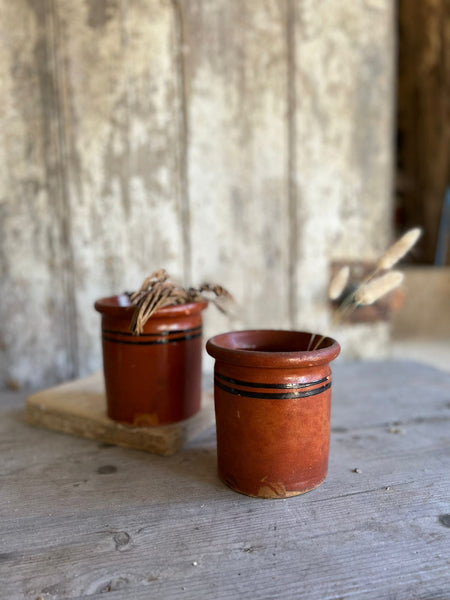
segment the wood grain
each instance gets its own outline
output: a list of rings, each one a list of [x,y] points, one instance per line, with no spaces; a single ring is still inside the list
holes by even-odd
[[[183,277],[183,238],[180,206],[181,190],[179,155],[180,126],[178,117],[179,95],[176,65],[177,60],[174,21],[171,6],[158,0],[133,2],[77,3],[59,0],[55,8],[58,17],[57,48],[61,72],[59,86],[64,102],[64,137],[71,154],[67,159],[67,178],[70,191],[71,241],[73,247],[79,374],[89,374],[99,366],[99,317],[92,309],[93,300],[103,296],[137,289],[147,275],[164,265],[175,278]]]
[[[311,0],[294,3],[292,69],[295,104],[294,118],[296,131],[294,165],[297,203],[296,216],[296,269],[293,275],[296,286],[295,325],[301,328],[329,329],[330,314],[324,290],[330,278],[330,260],[374,260],[389,246],[392,178],[392,145],[380,141],[390,139],[393,121],[392,87],[393,83],[393,64],[389,58],[393,50],[394,30],[394,5],[376,0],[358,3],[325,1],[319,4]],[[338,332],[345,345],[364,347],[364,329],[344,328]],[[378,335],[381,348],[387,332],[384,326],[372,328],[372,335]]]
[[[391,361],[349,364],[337,363],[333,371],[332,443],[328,478],[322,486],[308,494],[286,500],[262,500],[242,496],[225,487],[217,478],[214,428],[207,431],[177,455],[162,457],[28,427],[23,421],[23,393],[1,395],[0,441],[2,454],[0,500],[0,576],[3,594],[12,600],[46,598],[101,599],[107,591],[109,597],[131,599],[213,598],[220,600],[240,598],[283,599],[307,597],[316,600],[394,598],[398,600],[441,599],[450,598],[449,560],[450,534],[449,524],[450,412],[450,374],[416,364]]]
[[[177,44],[172,6],[155,0],[148,2],[107,1],[98,3],[74,3],[63,0],[43,0],[29,5],[19,2],[24,28],[15,25],[18,14],[5,8],[3,58],[7,84],[2,90],[9,113],[5,117],[6,130],[15,146],[6,162],[3,209],[2,267],[5,271],[6,299],[2,309],[2,351],[6,353],[4,380],[13,379],[22,385],[47,384],[92,372],[100,366],[99,319],[92,306],[97,298],[137,287],[154,270],[164,265],[174,277],[183,278],[182,180],[180,162],[179,82],[177,76]],[[18,70],[33,75],[28,81],[18,75]],[[34,348],[34,364],[31,368],[30,348]]]
[[[187,114],[189,127],[188,150],[189,195],[191,208],[192,276],[195,281],[209,280],[225,282],[237,299],[236,319],[232,324],[220,317],[206,315],[207,335],[235,327],[280,327],[289,325],[288,304],[288,260],[289,252],[287,154],[287,123],[286,2],[281,0],[238,2],[196,0],[182,3],[181,15],[184,34]]]
[[[32,8],[26,2],[17,2],[14,7],[2,3],[0,58],[2,81],[0,88],[2,142],[1,147],[0,260],[2,296],[0,327],[0,377],[3,384],[16,385],[42,385],[58,379],[64,380],[74,375],[77,369],[77,341],[72,335],[74,326],[73,267],[71,248],[68,239],[68,202],[64,177],[61,171],[63,149],[61,145],[58,98],[55,89],[52,39],[47,34],[52,25],[52,15],[44,2],[33,3]]]
[[[399,225],[406,228],[419,225],[423,227],[424,235],[414,255],[415,261],[430,264],[434,263],[437,246],[438,234],[445,194],[450,178],[450,6],[448,0],[421,0],[412,3],[402,0],[399,4],[399,45],[397,98],[398,108],[398,151],[397,206]],[[450,266],[450,255],[448,251],[444,260]]]

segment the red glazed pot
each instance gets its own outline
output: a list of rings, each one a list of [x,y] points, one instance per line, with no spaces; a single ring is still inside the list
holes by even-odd
[[[247,495],[265,498],[284,498],[304,493],[320,485],[327,476],[330,432],[331,390],[331,370],[329,364],[340,352],[340,345],[331,338],[325,338],[317,351],[306,351],[312,334],[298,331],[255,330],[225,333],[209,339],[205,348],[215,359],[214,382],[219,477],[231,488]]]
[[[137,426],[154,426],[177,422],[191,417],[200,410],[201,400],[202,339],[202,313],[208,302],[198,302],[161,308],[147,322],[141,335],[132,335],[129,329],[135,308],[131,305],[127,295],[99,299],[95,304],[96,310],[102,314],[102,334],[103,360],[108,416],[116,421]]]

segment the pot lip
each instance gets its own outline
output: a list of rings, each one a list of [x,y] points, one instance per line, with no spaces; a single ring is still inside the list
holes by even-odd
[[[326,336],[324,342],[329,344],[317,350],[285,351],[267,351],[255,350],[251,348],[239,347],[239,338],[251,339],[252,335],[262,337],[266,335],[272,337],[277,334],[285,336],[289,334],[298,337],[307,335],[312,336],[311,332],[303,331],[275,329],[255,329],[251,330],[231,331],[217,335],[209,339],[206,344],[207,353],[217,360],[236,365],[252,367],[278,368],[293,367],[305,367],[326,364],[332,361],[339,355],[341,348],[339,343],[331,337]]]
[[[129,303],[129,297],[125,294],[120,294],[114,296],[104,297],[95,301],[94,306],[95,310],[104,315],[111,317],[128,319],[132,317],[136,307]],[[205,309],[208,305],[208,301],[198,301],[187,303],[164,307],[157,310],[149,319],[162,319],[194,314],[198,313]]]

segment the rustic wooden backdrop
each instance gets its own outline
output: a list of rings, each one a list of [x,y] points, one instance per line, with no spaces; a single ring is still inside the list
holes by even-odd
[[[414,256],[418,262],[434,264],[440,223],[446,189],[450,186],[450,0],[400,0],[398,4],[399,38],[397,99],[398,108],[397,197],[397,210],[399,223],[407,227],[419,224],[424,228],[424,236]],[[446,264],[450,267],[450,252],[448,250]]]
[[[0,321],[1,385],[44,385],[87,373],[100,366],[99,318],[92,305],[97,297],[136,288],[150,271],[163,266],[186,284],[214,280],[230,288],[240,304],[239,314],[231,326],[329,328],[329,311],[326,299],[331,260],[372,258],[384,249],[390,238],[392,161],[392,116],[395,42],[393,4],[390,0],[198,0],[0,0],[0,153],[0,256],[1,288]],[[356,326],[339,333],[349,354],[376,353],[388,335],[385,324]],[[228,321],[208,310],[206,335],[230,327]]]

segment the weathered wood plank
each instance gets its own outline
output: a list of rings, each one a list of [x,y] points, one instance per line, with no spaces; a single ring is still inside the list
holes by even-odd
[[[288,203],[288,127],[287,122],[286,1],[279,0],[239,2],[226,0],[215,2],[197,0],[180,4],[184,47],[188,128],[188,176],[192,249],[192,277],[195,282],[205,279],[222,282],[233,292],[239,304],[234,327],[274,327],[287,326],[289,322],[288,307],[289,285],[288,272],[289,252]],[[229,328],[231,323],[210,311],[206,321],[208,334]]]
[[[222,549],[216,540],[218,529],[203,525],[194,515],[181,524],[174,513],[171,525],[161,525],[162,510],[155,513],[156,519],[137,534],[137,522],[119,522],[117,527],[107,524],[102,531],[90,532],[56,548],[44,547],[22,557],[12,554],[7,560],[12,580],[27,580],[26,594],[35,589],[57,597],[101,598],[101,592],[111,591],[111,597],[146,598],[178,598],[183,590],[188,597],[228,599],[237,596],[247,598],[291,598],[303,594],[315,598],[334,598],[340,594],[351,594],[356,598],[375,598],[377,593],[394,594],[401,599],[414,598],[414,586],[420,587],[420,594],[447,593],[445,560],[429,560],[429,544],[438,552],[445,552],[445,530],[430,516],[421,517],[418,511],[412,511],[411,520],[403,524],[398,522],[394,515],[376,512],[368,517],[366,499],[360,498],[359,505],[351,504],[343,516],[349,526],[346,530],[334,531],[331,518],[327,526],[333,530],[323,531],[313,538],[303,537],[305,520],[299,510],[295,515],[284,506],[282,511],[269,509],[271,523],[266,522],[262,510],[246,515],[245,519],[236,519],[236,512],[227,512],[227,516],[237,524],[232,529],[223,523],[220,532]],[[362,516],[370,533],[364,539],[366,547],[361,547],[361,556],[355,558],[355,544],[361,531],[351,526],[351,520]],[[188,529],[192,543],[187,547],[179,543]],[[202,516],[212,521],[217,518],[213,510],[204,510]],[[314,511],[319,520],[330,508],[324,506]],[[298,540],[291,535],[292,528],[298,532]],[[429,569],[428,578],[423,576],[425,565]],[[32,558],[34,565],[32,573],[29,567]],[[57,571],[68,574],[63,579]],[[93,562],[92,555],[102,557]],[[433,540],[430,533],[441,539]],[[393,542],[393,531],[398,541]]]
[[[362,599],[393,597],[399,600],[419,598],[446,598],[450,595],[449,556],[450,530],[443,515],[448,515],[450,448],[448,425],[450,418],[450,374],[415,364],[388,362],[347,365],[338,363],[334,370],[333,429],[329,475],[324,485],[309,494],[287,500],[259,500],[240,495],[223,486],[215,474],[215,436],[212,428],[178,455],[165,458],[116,447],[99,446],[93,442],[27,428],[17,410],[2,410],[0,433],[2,448],[0,503],[0,574],[3,592],[10,598],[101,598],[108,590],[110,598],[215,598],[223,600],[238,598],[287,599],[298,597],[327,600],[343,597]]]
[[[149,522],[149,495],[146,505],[124,507],[120,502],[113,502],[113,513],[101,508],[94,513],[81,513],[77,520],[70,514],[55,515],[53,501],[46,517],[41,516],[37,531],[35,519],[28,518],[21,528],[29,538],[26,552],[16,539],[3,556],[4,567],[9,569],[11,583],[25,582],[38,591],[72,597],[105,590],[108,584],[125,587],[130,597],[143,597],[148,584],[158,598],[165,592],[174,595],[181,585],[200,598],[216,593],[218,598],[230,598],[236,590],[249,596],[273,597],[276,588],[283,599],[312,588],[311,597],[324,598],[333,597],[331,591],[369,592],[379,590],[411,591],[413,583],[423,577],[423,569],[428,566],[437,581],[431,589],[445,581],[445,562],[432,559],[428,545],[432,543],[433,553],[445,552],[448,534],[438,522],[437,515],[446,510],[445,487],[437,485],[432,476],[427,475],[418,485],[412,482],[369,490],[362,483],[360,489],[339,497],[318,498],[310,494],[295,506],[288,504],[253,504],[225,489],[193,499],[188,487],[186,492],[191,508],[181,514],[179,505],[169,505],[164,500],[152,505]],[[97,493],[117,495],[117,479],[105,488],[99,482]],[[4,523],[7,540],[17,528],[17,520]],[[149,558],[147,565],[136,562],[143,553]],[[430,489],[442,498],[441,502],[434,501],[430,496]],[[416,466],[419,471],[429,462],[428,458]],[[256,580],[249,576],[256,570],[262,575]],[[398,471],[405,467],[405,460],[399,460]],[[361,556],[355,556],[356,545]],[[351,474],[361,482],[361,476]]]
[[[74,309],[71,248],[67,236],[69,214],[64,179],[61,171],[62,155],[58,98],[55,94],[54,68],[51,40],[46,36],[52,20],[44,1],[29,3],[20,0],[12,5],[2,2],[0,49],[1,86],[0,91],[0,128],[2,132],[0,191],[0,260],[2,295],[0,327],[0,385],[8,384],[13,387],[19,384],[40,385],[73,376],[76,369],[77,350],[72,328]]]
[[[17,0],[13,9],[3,0],[0,67],[3,75],[1,123],[6,142],[2,145],[0,262],[5,299],[2,305],[0,383],[45,385],[92,372],[101,366],[97,316],[91,306],[97,296],[135,288],[152,269],[163,266],[190,285],[209,279],[230,286],[242,308],[233,324],[208,310],[207,335],[232,327],[299,327],[328,330],[328,313],[325,298],[330,260],[371,256],[385,245],[389,224],[390,128],[393,51],[392,4],[385,0],[367,0],[354,7],[352,2],[314,4],[309,0],[224,1],[194,0],[107,0],[78,3],[67,0]],[[339,334],[349,352],[378,352],[387,336],[386,326],[348,328]]]
[[[447,0],[420,0],[411,3],[404,0],[398,3],[399,34],[398,47],[398,78],[397,93],[398,115],[398,137],[397,152],[398,180],[397,209],[401,226],[407,227],[421,225],[424,231],[420,244],[415,253],[414,259],[418,262],[433,264],[435,260],[439,229],[445,193],[449,185],[450,169],[450,70],[448,58],[450,54],[450,7]],[[448,251],[443,262],[450,267],[450,255]]]
[[[29,396],[26,403],[26,420],[28,424],[107,443],[146,451],[165,456],[172,455],[214,423],[214,415],[212,389],[203,393],[201,410],[193,416],[182,421],[163,426],[135,428],[118,423],[107,417],[107,400],[105,394],[103,373],[98,372],[90,376],[47,389]]]
[[[160,1],[75,3],[64,0],[42,0],[30,3],[19,1],[12,10],[2,3],[2,43],[0,51],[4,84],[2,88],[2,128],[6,133],[2,180],[1,259],[3,286],[1,337],[2,364],[1,380],[13,379],[22,384],[42,385],[89,373],[100,367],[99,319],[92,306],[97,297],[136,288],[151,271],[164,265],[175,277],[183,278],[183,248],[187,241],[184,222],[180,148],[180,88],[175,17],[172,4]]]
[[[74,287],[78,341],[79,373],[87,374],[99,367],[98,316],[92,309],[93,301],[100,296],[136,289],[152,271],[165,266],[174,277],[183,277],[183,224],[181,220],[179,89],[174,14],[170,3],[158,0],[129,2],[74,3],[67,0],[58,0],[55,5],[55,51],[59,66],[59,91],[63,104],[63,133],[67,150],[67,183],[70,193],[71,231],[74,259]]]
[[[293,164],[295,171],[296,217],[296,268],[294,273],[296,325],[302,328],[331,331],[327,292],[330,275],[330,260],[349,260],[351,256],[371,261],[382,253],[389,243],[392,205],[392,170],[393,82],[394,4],[370,0],[356,4],[350,0],[340,2],[303,0],[298,3],[294,2],[290,24],[294,31],[291,35],[294,44],[291,76],[294,88],[294,115],[295,139]],[[388,332],[385,324],[341,328],[338,334],[347,353],[370,355],[385,350]],[[375,342],[372,348],[366,343],[370,339]]]

